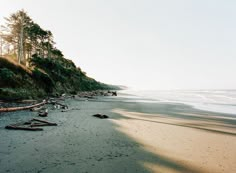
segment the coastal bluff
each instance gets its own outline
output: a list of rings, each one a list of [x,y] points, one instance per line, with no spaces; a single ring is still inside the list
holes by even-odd
[[[119,89],[119,87],[117,86],[110,85],[99,82],[94,79],[87,76],[85,72],[84,72],[71,61],[62,57],[53,59],[54,58],[41,58],[37,56],[33,56],[30,61],[30,65],[29,67],[19,64],[12,59],[5,57],[0,57],[0,100],[10,100],[29,99],[33,99],[42,98],[48,96],[55,96],[60,95],[64,93],[75,94],[79,91],[106,90],[104,89]]]

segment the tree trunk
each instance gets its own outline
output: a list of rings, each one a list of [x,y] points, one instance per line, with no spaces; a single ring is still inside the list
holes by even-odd
[[[21,25],[19,39],[19,47],[18,54],[19,52],[18,57],[18,62],[21,63],[24,58],[24,16],[22,16]]]

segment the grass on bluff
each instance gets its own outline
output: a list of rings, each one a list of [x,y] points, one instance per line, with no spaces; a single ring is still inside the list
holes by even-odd
[[[21,73],[29,73],[27,74],[32,75],[32,71],[23,65],[20,64],[13,59],[8,57],[0,57],[0,68],[6,68],[10,69],[15,72],[18,73],[18,72]]]

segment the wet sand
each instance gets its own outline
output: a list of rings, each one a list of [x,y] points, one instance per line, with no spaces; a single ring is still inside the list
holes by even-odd
[[[107,97],[88,101],[68,99],[66,102],[70,107],[75,109],[67,112],[61,112],[61,110],[53,110],[49,109],[49,114],[47,118],[40,118],[59,124],[55,127],[43,127],[45,130],[36,132],[28,131],[24,131],[8,130],[4,129],[6,125],[38,117],[36,112],[24,111],[0,114],[0,172],[28,173],[33,172],[64,173],[62,172],[79,173],[108,173],[112,172],[123,173],[143,172],[188,173],[236,173],[236,115],[223,114],[197,110],[189,106],[178,104],[150,103],[133,102],[132,100],[127,101],[120,97]],[[97,113],[107,114],[111,118],[102,120],[91,116]]]

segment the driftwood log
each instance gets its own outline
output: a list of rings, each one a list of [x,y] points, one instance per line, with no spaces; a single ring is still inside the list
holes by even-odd
[[[37,121],[42,123],[51,124],[55,124],[56,126],[56,123],[52,123],[44,120],[34,118],[30,121]]]
[[[44,120],[36,119],[35,118],[30,121],[31,123],[30,127],[31,125],[31,127],[40,126],[57,126],[57,124],[56,123],[52,123]],[[38,123],[33,123],[35,121]]]
[[[24,130],[37,131],[41,131],[44,129],[40,128],[36,128],[28,127],[24,127],[12,125],[9,125],[4,128],[8,129],[19,130]]]
[[[21,130],[37,131],[41,131],[44,129],[40,128],[35,128],[33,127],[48,126],[57,126],[57,124],[56,123],[52,123],[44,120],[36,119],[32,119],[32,120],[22,123],[20,123],[8,125],[5,127],[6,129]]]
[[[32,108],[41,106],[47,103],[45,100],[43,101],[40,103],[39,103],[32,105],[20,107],[16,107],[4,108],[0,108],[0,112],[5,112],[16,111],[30,109]]]
[[[68,109],[68,106],[58,102],[56,102],[52,104],[61,106],[62,109]]]
[[[44,110],[39,112],[38,115],[41,117],[47,117],[48,113],[48,109],[46,109]]]

